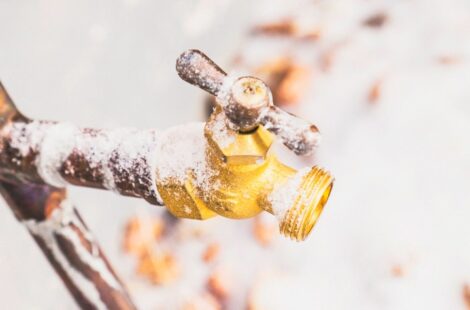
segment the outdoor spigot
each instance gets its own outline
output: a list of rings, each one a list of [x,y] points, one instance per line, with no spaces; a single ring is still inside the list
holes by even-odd
[[[274,138],[273,134],[277,135],[289,149],[299,155],[311,154],[319,139],[319,133],[315,126],[274,106],[270,89],[265,83],[254,77],[230,77],[202,52],[195,50],[190,50],[183,53],[177,60],[176,69],[182,79],[216,96],[218,104],[204,128],[205,146],[203,160],[204,172],[202,176],[199,169],[191,169],[183,180],[162,177],[157,170],[157,188],[167,208],[177,217],[205,219],[218,215],[230,218],[239,219],[252,217],[264,211],[274,214],[279,220],[281,233],[295,240],[304,240],[311,231],[330,195],[334,179],[328,172],[317,166],[299,171],[281,163],[274,154],[268,153]]]
[[[21,115],[0,82],[0,179],[11,183],[26,184],[48,184],[58,188],[72,185],[112,190],[121,195],[142,198],[155,205],[165,205],[169,211],[177,217],[197,219],[206,219],[217,215],[237,219],[252,217],[263,211],[274,214],[279,220],[281,233],[296,240],[303,240],[309,234],[329,197],[334,179],[328,172],[317,166],[297,171],[283,164],[269,150],[276,135],[288,148],[298,155],[310,154],[319,141],[319,134],[316,127],[310,123],[286,112],[273,105],[271,92],[268,86],[258,78],[248,76],[240,77],[227,76],[219,67],[200,51],[190,49],[177,59],[176,69],[182,79],[205,90],[217,98],[217,105],[207,123],[188,124],[162,131],[125,128],[110,129],[81,128],[67,122],[33,120]]]

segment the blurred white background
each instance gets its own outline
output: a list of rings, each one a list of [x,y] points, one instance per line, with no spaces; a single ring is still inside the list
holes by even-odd
[[[254,283],[260,283],[260,309],[466,309],[462,289],[470,280],[470,2],[417,0],[387,1],[348,0],[340,1],[234,1],[230,0],[164,1],[138,0],[104,1],[67,1],[51,0],[29,1],[0,0],[0,78],[19,108],[31,118],[73,121],[82,126],[107,127],[127,126],[163,129],[173,125],[203,120],[203,92],[179,80],[174,68],[176,57],[187,48],[200,48],[227,70],[235,55],[241,53],[247,62],[255,65],[276,54],[287,53],[313,70],[308,93],[293,111],[315,122],[323,133],[323,142],[314,161],[331,170],[336,178],[335,188],[322,217],[308,240],[299,244],[280,239],[269,249],[261,248],[252,240],[249,221],[216,220],[187,224],[206,228],[223,246],[225,261],[233,272],[233,297],[227,305],[229,309],[244,309],[248,292]],[[3,203],[0,209],[0,301],[2,309],[68,309],[76,307],[66,290],[28,234]],[[70,188],[70,195],[142,309],[176,309],[168,301],[189,296],[202,281],[197,274],[186,282],[195,282],[182,290],[179,282],[168,288],[144,287],[133,274],[132,265],[120,249],[122,227],[128,217],[137,212],[159,213],[163,211],[138,200],[120,197],[108,192]],[[246,35],[253,24],[291,16],[309,27],[321,28],[321,36],[315,44],[295,43],[281,39],[258,39]],[[363,21],[378,11],[387,15],[386,22],[377,29],[364,26]],[[334,49],[334,57],[329,71],[320,70],[318,63],[324,53]],[[381,80],[380,95],[374,105],[367,102],[370,89],[376,80]],[[187,244],[181,244],[186,260],[200,259]],[[285,155],[298,166],[310,164],[311,159],[299,161]]]

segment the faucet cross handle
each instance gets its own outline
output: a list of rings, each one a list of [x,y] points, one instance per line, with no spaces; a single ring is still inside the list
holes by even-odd
[[[268,130],[278,136],[288,148],[298,155],[310,155],[321,138],[316,126],[307,121],[285,111],[274,105],[270,88],[261,80],[252,76],[232,77],[227,75],[223,70],[201,51],[192,49],[181,54],[177,60],[176,67],[178,74],[183,80],[208,92],[217,98],[217,103],[223,110],[230,122],[229,126],[241,132],[247,132],[256,129],[258,125],[262,125]]]

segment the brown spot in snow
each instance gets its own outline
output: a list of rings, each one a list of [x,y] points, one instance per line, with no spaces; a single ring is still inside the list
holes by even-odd
[[[177,279],[180,273],[179,266],[174,256],[169,253],[165,252],[161,252],[149,251],[140,258],[139,263],[137,269],[137,273],[142,276],[148,279],[151,283],[160,285],[165,284],[172,282]]]
[[[368,95],[368,102],[371,104],[376,104],[379,100],[381,96],[382,80],[383,79],[376,79],[378,80],[374,81],[369,90]]]
[[[278,230],[278,225],[274,222],[269,223],[258,215],[253,222],[253,233],[256,241],[261,245],[265,247],[271,245],[275,238]]]
[[[304,97],[310,85],[311,79],[311,72],[309,68],[303,65],[296,63],[288,57],[282,57],[267,62],[256,70],[257,74],[263,79],[270,88],[273,95],[274,104],[281,106],[295,105]]]
[[[132,217],[127,223],[125,227],[123,241],[123,249],[125,252],[140,256],[149,251],[152,247],[154,242],[160,239],[162,235],[165,228],[164,222],[159,218],[154,218],[150,219],[146,218]]]
[[[297,65],[293,65],[288,69],[284,78],[281,82],[278,88],[277,93],[278,100],[286,105],[297,104],[306,93],[310,85],[310,71],[306,67]]]
[[[438,56],[437,61],[438,63],[444,65],[452,65],[460,62],[460,60],[458,57],[449,55],[443,55],[439,57]]]
[[[463,300],[467,309],[470,309],[470,285],[466,283],[465,285],[464,283],[462,290],[462,294]]]
[[[383,26],[386,22],[388,20],[388,16],[383,12],[379,12],[372,15],[363,21],[363,25],[368,27],[375,28],[379,28]]]
[[[220,310],[223,308],[214,296],[208,293],[204,293],[203,295],[197,296],[193,298],[185,304],[182,308],[182,310]]]
[[[252,34],[270,35],[274,35],[291,36],[297,32],[298,28],[295,23],[291,18],[286,18],[286,19],[276,22],[267,23],[255,26],[252,30]]]
[[[302,33],[299,35],[299,39],[303,41],[316,41],[320,39],[321,37],[321,33],[320,29],[311,29],[313,30],[306,31]]]
[[[321,33],[320,29],[314,27],[308,28],[300,27],[294,19],[290,18],[285,18],[285,19],[275,22],[266,23],[255,26],[252,30],[251,33],[255,35],[278,36],[288,37],[302,41],[308,41],[306,42],[316,41],[321,38]]]
[[[396,264],[392,266],[391,270],[391,274],[393,277],[400,278],[404,276],[404,270],[403,266],[399,265],[400,264]]]
[[[320,69],[324,72],[328,72],[331,68],[332,67],[335,56],[335,49],[332,48],[322,53],[319,58],[319,65]]]
[[[214,243],[209,244],[203,254],[203,256],[202,258],[204,262],[209,263],[214,262],[212,261],[216,260],[219,255],[220,251],[220,246],[218,243],[214,242]]]
[[[226,269],[218,268],[209,276],[207,284],[208,289],[218,300],[222,302],[228,298],[230,294],[230,287],[231,279]]]

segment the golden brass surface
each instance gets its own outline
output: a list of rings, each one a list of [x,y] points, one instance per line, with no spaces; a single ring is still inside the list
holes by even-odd
[[[182,184],[176,180],[172,180],[169,182],[162,183],[157,183],[157,187],[167,209],[175,216],[181,218],[186,218],[204,220],[212,217],[216,215],[216,213],[210,210],[199,196],[197,189],[193,185],[192,177],[188,175],[188,179]]]
[[[260,125],[250,133],[227,132],[229,142],[221,143],[217,137],[220,133],[212,131],[218,115],[223,112],[218,108],[206,124],[204,133],[207,144],[205,156],[208,171],[213,171],[208,175],[207,186],[198,186],[190,172],[184,184],[176,182],[166,182],[162,184],[157,184],[159,192],[168,210],[177,217],[197,219],[207,219],[217,214],[228,218],[237,219],[251,218],[264,210],[279,217],[281,233],[295,240],[304,240],[313,228],[330,194],[334,178],[326,171],[316,166],[303,176],[290,204],[284,207],[282,213],[275,210],[270,197],[274,191],[278,190],[298,174],[296,170],[280,162],[275,155],[268,152],[273,140],[273,135]]]

